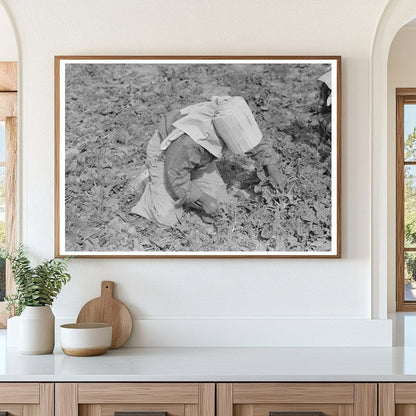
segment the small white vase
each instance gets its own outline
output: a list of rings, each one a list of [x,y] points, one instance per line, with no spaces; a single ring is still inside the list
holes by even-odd
[[[50,306],[26,306],[21,315],[19,321],[19,351],[24,354],[48,354],[53,352],[55,337],[55,318]]]

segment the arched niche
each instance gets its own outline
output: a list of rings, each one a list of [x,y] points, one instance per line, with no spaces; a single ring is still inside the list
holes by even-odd
[[[388,60],[391,45],[398,31],[405,25],[416,17],[416,3],[412,0],[395,0],[388,3],[381,17],[375,35],[371,55],[370,93],[371,103],[371,132],[372,154],[371,161],[372,183],[371,201],[372,205],[371,244],[372,304],[372,317],[376,319],[385,319],[387,315],[388,281],[393,269],[391,265],[395,257],[394,249],[392,249],[391,238],[395,238],[391,233],[391,222],[394,217],[394,196],[389,188],[389,175],[394,174],[388,168],[388,162],[389,140],[395,139],[388,136]]]

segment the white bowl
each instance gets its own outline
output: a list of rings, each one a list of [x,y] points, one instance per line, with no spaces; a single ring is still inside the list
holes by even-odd
[[[102,354],[108,350],[111,346],[112,336],[112,326],[105,323],[73,323],[69,324],[61,325],[60,330],[60,335],[61,347],[64,353],[74,356],[89,356]]]

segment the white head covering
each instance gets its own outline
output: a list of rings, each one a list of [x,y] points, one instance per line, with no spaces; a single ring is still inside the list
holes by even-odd
[[[332,104],[332,75],[331,71],[328,71],[328,72],[321,76],[318,80],[319,81],[327,85],[327,86],[331,91],[330,95],[328,96],[326,105],[329,106]]]
[[[262,134],[252,113],[246,101],[241,97],[231,97],[227,100],[223,100],[217,107],[214,117],[213,122],[217,134],[223,139],[227,146],[233,153],[238,154],[245,153],[255,147],[262,140]]]
[[[172,141],[176,140],[181,134],[185,133],[196,142],[218,158],[221,157],[225,143],[232,152],[237,154],[244,153],[250,150],[260,142],[262,135],[251,111],[244,98],[240,97],[220,96],[222,97],[213,96],[210,102],[205,102],[189,106],[180,111],[185,116],[172,124],[176,128],[161,144],[161,150],[166,149]]]

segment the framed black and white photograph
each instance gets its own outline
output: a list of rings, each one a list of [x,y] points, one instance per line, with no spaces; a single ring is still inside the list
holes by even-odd
[[[116,57],[57,56],[55,60],[55,113],[56,151],[55,256],[110,257],[340,257],[341,209],[340,205],[341,57]]]

